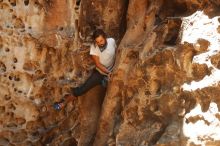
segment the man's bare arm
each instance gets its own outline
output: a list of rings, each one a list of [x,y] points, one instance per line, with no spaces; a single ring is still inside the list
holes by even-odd
[[[93,59],[95,63],[97,68],[101,70],[103,72],[107,74],[110,73],[107,68],[100,63],[99,58],[98,56],[92,55],[92,59]]]

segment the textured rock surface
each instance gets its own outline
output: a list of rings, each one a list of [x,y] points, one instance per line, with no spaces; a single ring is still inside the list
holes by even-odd
[[[164,146],[209,145],[207,146],[219,145],[219,131],[220,114],[217,110],[220,106],[219,93],[219,43],[220,38],[219,31],[219,9],[220,1],[212,0],[176,0],[172,1],[166,0],[135,0],[131,1],[125,0],[118,1],[72,0],[61,1],[57,0],[33,0],[0,0],[0,104],[0,145],[23,145],[27,146],[60,145],[64,146],[75,145],[85,146],[89,145],[100,146],[149,146],[153,145]],[[103,28],[109,35],[114,37],[118,43],[118,50],[116,66],[106,92],[102,87],[97,86],[74,102],[68,104],[66,108],[60,112],[54,111],[51,107],[52,103],[59,100],[71,87],[80,85],[86,80],[94,66],[88,54],[88,46],[93,28]],[[202,131],[201,125],[206,131]]]

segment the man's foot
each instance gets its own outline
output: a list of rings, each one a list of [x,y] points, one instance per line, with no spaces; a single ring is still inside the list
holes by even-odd
[[[60,111],[64,106],[65,108],[65,104],[63,98],[61,101],[57,102],[56,101],[53,105],[53,108],[58,111]]]

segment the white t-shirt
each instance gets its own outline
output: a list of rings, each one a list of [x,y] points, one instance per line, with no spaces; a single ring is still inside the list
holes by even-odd
[[[107,69],[112,70],[113,64],[114,66],[115,57],[116,47],[117,47],[114,39],[112,38],[108,38],[106,39],[107,41],[107,45],[105,50],[101,52],[98,46],[96,46],[93,44],[91,45],[90,50],[90,55],[94,55],[99,57],[100,63],[106,67]]]

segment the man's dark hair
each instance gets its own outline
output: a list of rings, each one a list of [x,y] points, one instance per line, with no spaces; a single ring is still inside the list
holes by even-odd
[[[101,29],[96,29],[93,33],[92,38],[94,41],[97,37],[102,36],[105,38],[106,38],[106,33]]]

